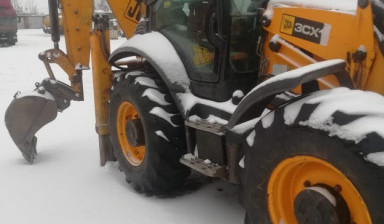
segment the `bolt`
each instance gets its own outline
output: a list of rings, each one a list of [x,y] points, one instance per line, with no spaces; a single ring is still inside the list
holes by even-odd
[[[351,54],[349,51],[347,54],[347,62],[350,63],[351,63]]]
[[[310,187],[311,186],[311,182],[308,180],[307,180],[302,184],[306,187]]]
[[[38,93],[44,95],[45,93],[45,89],[43,88],[39,88],[37,91]]]
[[[79,31],[79,27],[76,27],[76,31]]]
[[[78,9],[75,9],[74,11],[74,15],[75,13],[77,16],[78,12]]]
[[[79,45],[77,49],[79,50],[77,51],[81,51],[81,47]]]
[[[336,185],[334,188],[335,191],[339,193],[340,191],[341,193],[342,189],[340,185]]]
[[[364,61],[367,55],[367,53],[364,46],[361,47],[363,48],[359,47],[352,55],[352,57],[353,61],[358,63],[363,61],[363,59]]]
[[[263,16],[262,19],[262,25],[266,27],[269,27],[271,23],[271,20],[265,16]]]
[[[270,50],[276,53],[280,50],[281,44],[276,41],[271,41],[270,40],[269,45]]]

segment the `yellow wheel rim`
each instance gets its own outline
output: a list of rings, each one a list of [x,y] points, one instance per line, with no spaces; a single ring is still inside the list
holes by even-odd
[[[275,224],[283,223],[288,224],[297,224],[297,222],[294,211],[294,200],[299,193],[306,189],[305,185],[311,182],[311,186],[320,184],[332,187],[338,186],[341,190],[339,193],[347,204],[350,212],[351,221],[352,221],[358,224],[372,224],[371,219],[366,205],[364,201],[357,190],[348,178],[343,173],[333,166],[323,160],[314,157],[306,156],[297,156],[283,160],[274,170],[268,184],[268,206],[272,222]]]
[[[139,114],[135,107],[130,102],[124,102],[119,106],[118,110],[116,123],[117,131],[118,138],[120,146],[126,158],[131,164],[135,166],[139,166],[143,162],[146,150],[144,146],[139,146],[135,147],[130,144],[127,138],[126,127],[127,121],[136,119],[140,118]]]

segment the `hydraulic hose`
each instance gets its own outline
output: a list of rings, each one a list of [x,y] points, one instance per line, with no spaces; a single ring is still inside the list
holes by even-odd
[[[58,0],[48,0],[49,5],[49,9],[51,28],[51,38],[54,43],[54,48],[56,49],[60,48],[58,47],[58,43],[60,40],[59,22],[58,11]]]

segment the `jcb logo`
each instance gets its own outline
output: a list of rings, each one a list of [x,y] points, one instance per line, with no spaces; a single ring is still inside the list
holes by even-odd
[[[280,32],[286,34],[302,39],[315,43],[325,46],[327,45],[331,29],[331,25],[323,23],[289,15],[283,15],[280,28]]]
[[[141,15],[141,4],[142,0],[130,0],[128,4],[128,6],[125,12],[125,17],[134,22],[137,23],[139,22]]]
[[[308,25],[304,25],[300,23],[296,23],[295,26],[294,31],[300,33],[310,36],[315,36],[313,37],[319,38],[321,34],[321,32],[320,28],[318,28]]]
[[[281,27],[281,32],[284,33],[291,35],[292,35],[293,29],[294,29],[295,17],[287,15],[283,15]]]

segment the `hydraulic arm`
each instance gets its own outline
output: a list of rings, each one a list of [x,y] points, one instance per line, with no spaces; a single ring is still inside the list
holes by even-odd
[[[109,149],[108,109],[107,105],[109,90],[111,86],[112,74],[108,59],[110,53],[108,24],[109,20],[107,15],[93,15],[93,0],[48,0],[50,17],[52,28],[51,38],[55,47],[39,53],[39,59],[44,63],[49,77],[36,85],[35,89],[28,93],[16,93],[12,102],[5,113],[5,123],[12,138],[28,162],[32,164],[36,154],[36,147],[37,139],[35,135],[39,129],[56,118],[57,111],[61,112],[69,106],[71,100],[84,101],[82,77],[83,71],[89,68],[90,51],[93,59],[92,69],[94,81],[95,108],[96,118],[96,130],[100,137],[100,152],[101,164],[104,165],[108,160],[112,160],[113,156]],[[132,36],[142,12],[141,1],[129,1],[109,0],[109,4],[127,37]],[[52,62],[56,64],[68,75],[70,86],[57,80],[51,67]],[[60,34],[58,12],[60,8],[63,19],[66,48],[66,54],[59,48]]]

